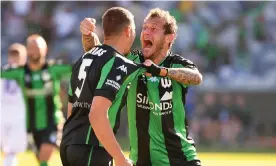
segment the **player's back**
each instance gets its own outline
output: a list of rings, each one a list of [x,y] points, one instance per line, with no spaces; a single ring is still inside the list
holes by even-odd
[[[98,145],[99,143],[91,128],[88,116],[92,102],[94,96],[103,96],[113,101],[116,95],[116,101],[120,101],[126,88],[126,82],[130,82],[140,71],[141,67],[123,57],[113,48],[107,45],[100,46],[97,46],[93,48],[78,60],[73,67],[69,92],[69,102],[72,103],[72,111],[71,115],[65,124],[63,134],[63,144],[87,144]],[[115,128],[117,120],[117,112],[121,103],[118,102],[115,106],[111,106],[115,113],[113,117],[109,116],[111,122]],[[120,93],[119,92],[120,87],[122,86],[124,90]]]

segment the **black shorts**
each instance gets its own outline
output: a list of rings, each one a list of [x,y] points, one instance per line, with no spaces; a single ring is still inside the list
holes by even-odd
[[[84,145],[62,145],[61,143],[60,150],[60,155],[63,166],[113,166],[113,160],[112,158],[107,151],[103,148],[98,146]]]
[[[201,166],[201,164],[200,160],[193,160],[191,161],[183,161],[180,163],[174,163],[169,165],[163,164],[160,165],[164,166],[162,165],[169,166]],[[134,166],[151,166],[151,164],[147,164],[144,163],[140,164],[137,165],[137,164]]]
[[[39,151],[41,147],[41,145],[46,143],[51,144],[55,146],[57,146],[57,128],[55,127],[50,127],[42,130],[36,131],[34,131],[32,132],[35,145],[37,150]]]

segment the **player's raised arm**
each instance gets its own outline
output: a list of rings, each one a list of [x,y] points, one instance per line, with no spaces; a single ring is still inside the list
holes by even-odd
[[[94,33],[96,27],[95,26],[96,20],[91,18],[86,18],[81,22],[80,26],[80,30],[82,34],[82,43],[84,51],[86,52],[93,48],[93,47],[97,45],[101,45],[101,42],[100,42],[98,37],[96,33]]]
[[[148,66],[148,72],[151,73],[152,73],[152,75],[168,77],[182,84],[189,85],[197,85],[201,83],[202,81],[202,76],[201,74],[195,65],[190,61],[181,57],[175,59],[180,63],[171,68],[163,68],[156,65],[150,60],[146,60],[144,64],[147,66]]]
[[[199,72],[197,68],[193,69],[189,68],[168,68],[168,72],[167,77],[168,77],[177,81],[183,84],[190,85],[198,85],[200,84],[202,80],[202,76],[200,72]]]

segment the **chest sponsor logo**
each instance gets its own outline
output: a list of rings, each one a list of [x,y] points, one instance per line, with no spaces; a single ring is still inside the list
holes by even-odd
[[[119,69],[125,73],[127,74],[127,67],[124,65],[120,66],[116,69]]]
[[[143,109],[152,111],[154,115],[159,115],[159,116],[163,115],[167,115],[172,113],[172,93],[174,92],[166,92],[162,97],[160,101],[160,103],[154,103],[150,101],[149,101],[148,97],[143,95],[144,94],[139,93],[137,94],[136,103],[138,108],[142,108]]]
[[[118,90],[120,89],[120,84],[113,80],[107,79],[106,83],[105,84],[113,87]]]
[[[172,83],[172,81],[167,78],[161,78],[161,85],[163,88],[167,88],[171,87]]]
[[[166,91],[163,96],[162,95],[161,101],[165,101],[173,99],[172,98],[172,93],[174,92],[170,92]]]

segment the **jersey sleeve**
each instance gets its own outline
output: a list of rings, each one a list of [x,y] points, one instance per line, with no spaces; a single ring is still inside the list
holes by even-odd
[[[196,65],[191,61],[182,57],[177,55],[175,59],[174,57],[173,64],[172,68],[190,68],[188,69],[198,70]],[[185,87],[185,88],[189,86],[188,84],[183,84],[181,85]]]
[[[22,75],[23,67],[17,67],[9,65],[5,65],[5,66],[1,68],[1,78],[16,80],[18,81]]]
[[[101,96],[107,98],[108,98],[112,103],[123,82],[122,75],[123,73],[119,71],[121,70],[116,70],[116,68],[114,64],[115,58],[113,58],[107,62],[108,63],[104,65],[102,69],[100,79],[97,85],[94,96]],[[120,79],[118,78],[121,77]]]

